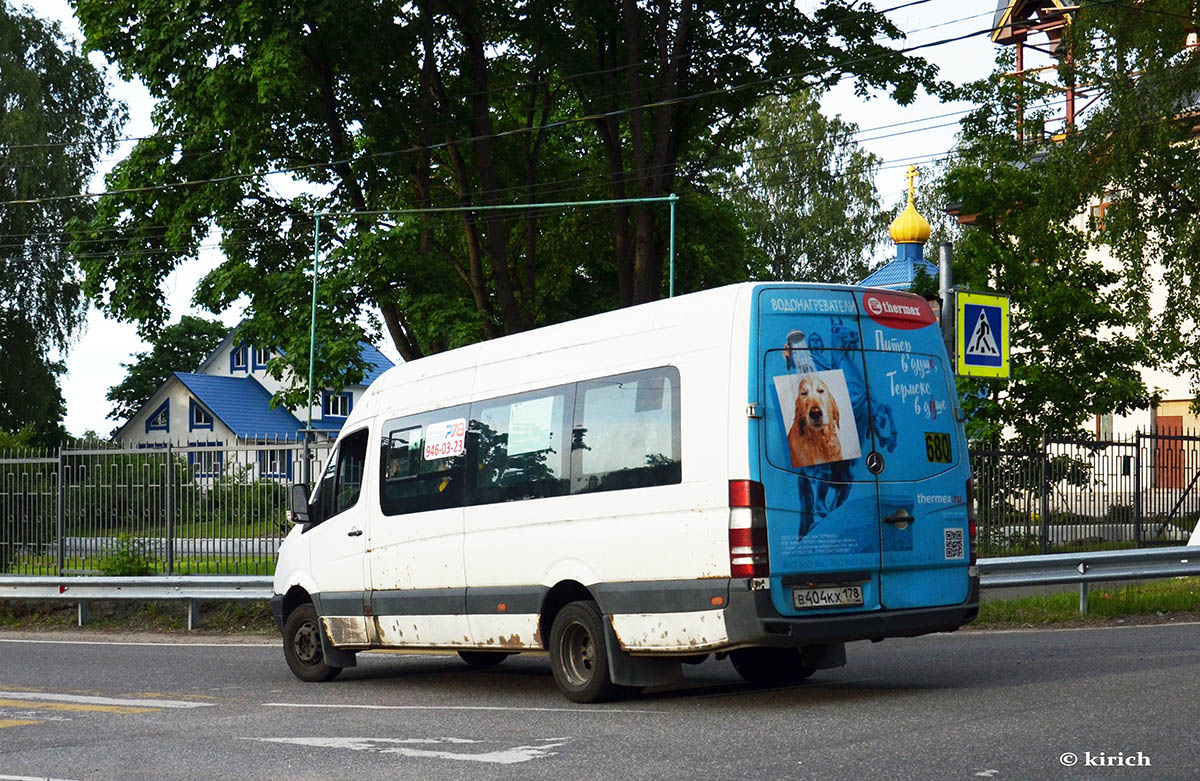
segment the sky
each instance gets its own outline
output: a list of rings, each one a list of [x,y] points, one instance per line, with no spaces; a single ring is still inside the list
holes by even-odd
[[[864,100],[854,94],[852,83],[844,80],[824,97],[821,103],[826,114],[838,114],[860,127],[859,143],[884,161],[875,183],[889,206],[903,198],[908,188],[903,174],[910,163],[921,166],[947,151],[953,144],[958,114],[970,107],[965,104],[948,104],[923,93],[910,106],[899,106],[883,95]],[[66,430],[77,437],[89,429],[105,436],[117,422],[106,418],[112,406],[105,398],[106,390],[123,379],[132,353],[148,350],[150,346],[139,338],[133,325],[109,319],[93,307],[89,312],[86,327],[65,355],[67,371],[61,382],[67,407]],[[993,0],[928,0],[889,12],[889,18],[907,34],[903,46],[913,46],[940,41],[987,28],[997,5]],[[992,70],[996,49],[985,34],[916,52],[939,67],[941,76],[961,84],[984,76]],[[243,302],[217,316],[190,304],[195,284],[221,260],[215,250],[207,250],[196,260],[179,266],[163,287],[171,309],[171,323],[186,314],[218,318],[231,327],[240,320]],[[155,131],[150,117],[154,102],[141,84],[124,82],[99,53],[92,53],[93,62],[108,72],[112,97],[127,103],[130,118],[123,131],[125,137],[147,136]],[[80,41],[82,34],[67,0],[17,0],[16,5],[29,4],[40,17],[60,22],[65,35]],[[121,144],[112,160],[98,171],[89,189],[94,193],[103,189],[103,174],[133,147],[131,143]],[[874,0],[877,9],[904,5],[904,0]],[[399,360],[395,348],[389,343],[378,345],[390,359]],[[803,8],[817,5],[807,0],[800,3]]]

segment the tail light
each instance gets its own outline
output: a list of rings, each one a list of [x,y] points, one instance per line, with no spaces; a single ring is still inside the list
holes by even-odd
[[[971,566],[976,565],[977,561],[977,515],[974,492],[974,478],[969,478],[966,482],[966,493],[967,509],[969,529],[969,562]]]
[[[730,520],[729,525],[729,545],[731,576],[735,578],[760,578],[770,576],[769,564],[764,487],[760,482],[747,480],[736,480],[729,483]]]

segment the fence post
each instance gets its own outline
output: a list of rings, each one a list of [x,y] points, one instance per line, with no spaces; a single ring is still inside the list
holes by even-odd
[[[173,458],[173,449],[171,444],[168,440],[166,451],[166,500],[165,504],[166,524],[166,545],[167,575],[174,574],[175,502],[175,496]]]
[[[1041,478],[1039,482],[1040,499],[1039,508],[1041,518],[1040,541],[1040,550],[1041,554],[1047,554],[1049,545],[1048,539],[1049,531],[1049,501],[1048,490],[1049,468],[1049,456],[1048,452],[1049,442],[1047,434],[1043,431],[1041,439]]]
[[[62,577],[65,566],[65,501],[66,483],[65,479],[66,455],[61,445],[58,449],[58,464],[56,477],[57,489],[57,514],[56,525],[57,547],[57,575]]]
[[[1081,581],[1079,585],[1079,611],[1080,615],[1087,615],[1089,608],[1088,602],[1089,594],[1089,585],[1087,581]]]
[[[1141,456],[1143,436],[1139,429],[1135,435],[1134,474],[1134,532],[1135,546],[1139,548],[1142,546],[1142,515],[1143,511],[1142,500],[1142,471],[1141,467],[1142,461]]]
[[[303,457],[304,459],[302,471],[302,482],[307,486],[311,487],[312,483],[311,474],[310,431],[305,430],[304,437]]]

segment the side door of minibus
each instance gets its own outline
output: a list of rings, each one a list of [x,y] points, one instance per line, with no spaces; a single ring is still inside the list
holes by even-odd
[[[383,414],[379,446],[380,459],[378,516],[371,525],[368,547],[371,587],[370,606],[377,625],[382,646],[448,646],[469,644],[470,636],[465,607],[465,580],[463,546],[463,509],[466,493],[466,461],[469,406],[464,404],[424,413],[392,417]]]
[[[875,463],[878,468],[882,607],[889,609],[961,604],[968,594],[969,533],[966,499],[969,470],[965,438],[959,417],[954,380],[935,318],[924,300],[914,295],[880,290],[860,291],[866,373],[876,446]]]
[[[799,286],[758,289],[753,312],[757,344],[752,346],[751,397],[763,406],[759,424],[760,476],[765,495],[772,599],[778,612],[788,616],[878,609],[880,560],[877,482],[866,461],[875,448],[856,298],[853,290]]]
[[[349,635],[365,639],[364,594],[367,587],[366,564],[364,553],[368,513],[364,477],[369,457],[369,430],[363,428],[342,437],[331,454],[318,484],[310,511],[317,522],[303,533],[309,537],[310,570],[319,590],[321,616],[341,619],[327,622],[339,640]]]

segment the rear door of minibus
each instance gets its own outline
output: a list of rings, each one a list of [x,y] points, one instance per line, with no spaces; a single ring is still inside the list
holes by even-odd
[[[793,286],[759,288],[755,297],[757,344],[752,350],[752,395],[761,405],[759,474],[765,497],[772,600],[777,611],[784,616],[876,610],[882,606],[879,574],[881,563],[877,481],[867,466],[867,455],[875,450],[859,318],[859,305],[854,289]]]
[[[857,293],[862,316],[860,320],[874,441],[879,497],[882,605],[886,610],[961,604],[968,595],[969,534],[966,498],[970,473],[964,432],[955,398],[955,387],[939,329],[926,302],[915,295],[871,288]]]
[[[759,398],[763,406],[760,470],[766,500],[772,595],[777,611],[790,616],[952,604],[966,598],[966,455],[940,334],[927,304],[916,296],[869,289],[792,287],[760,289],[757,297]]]

